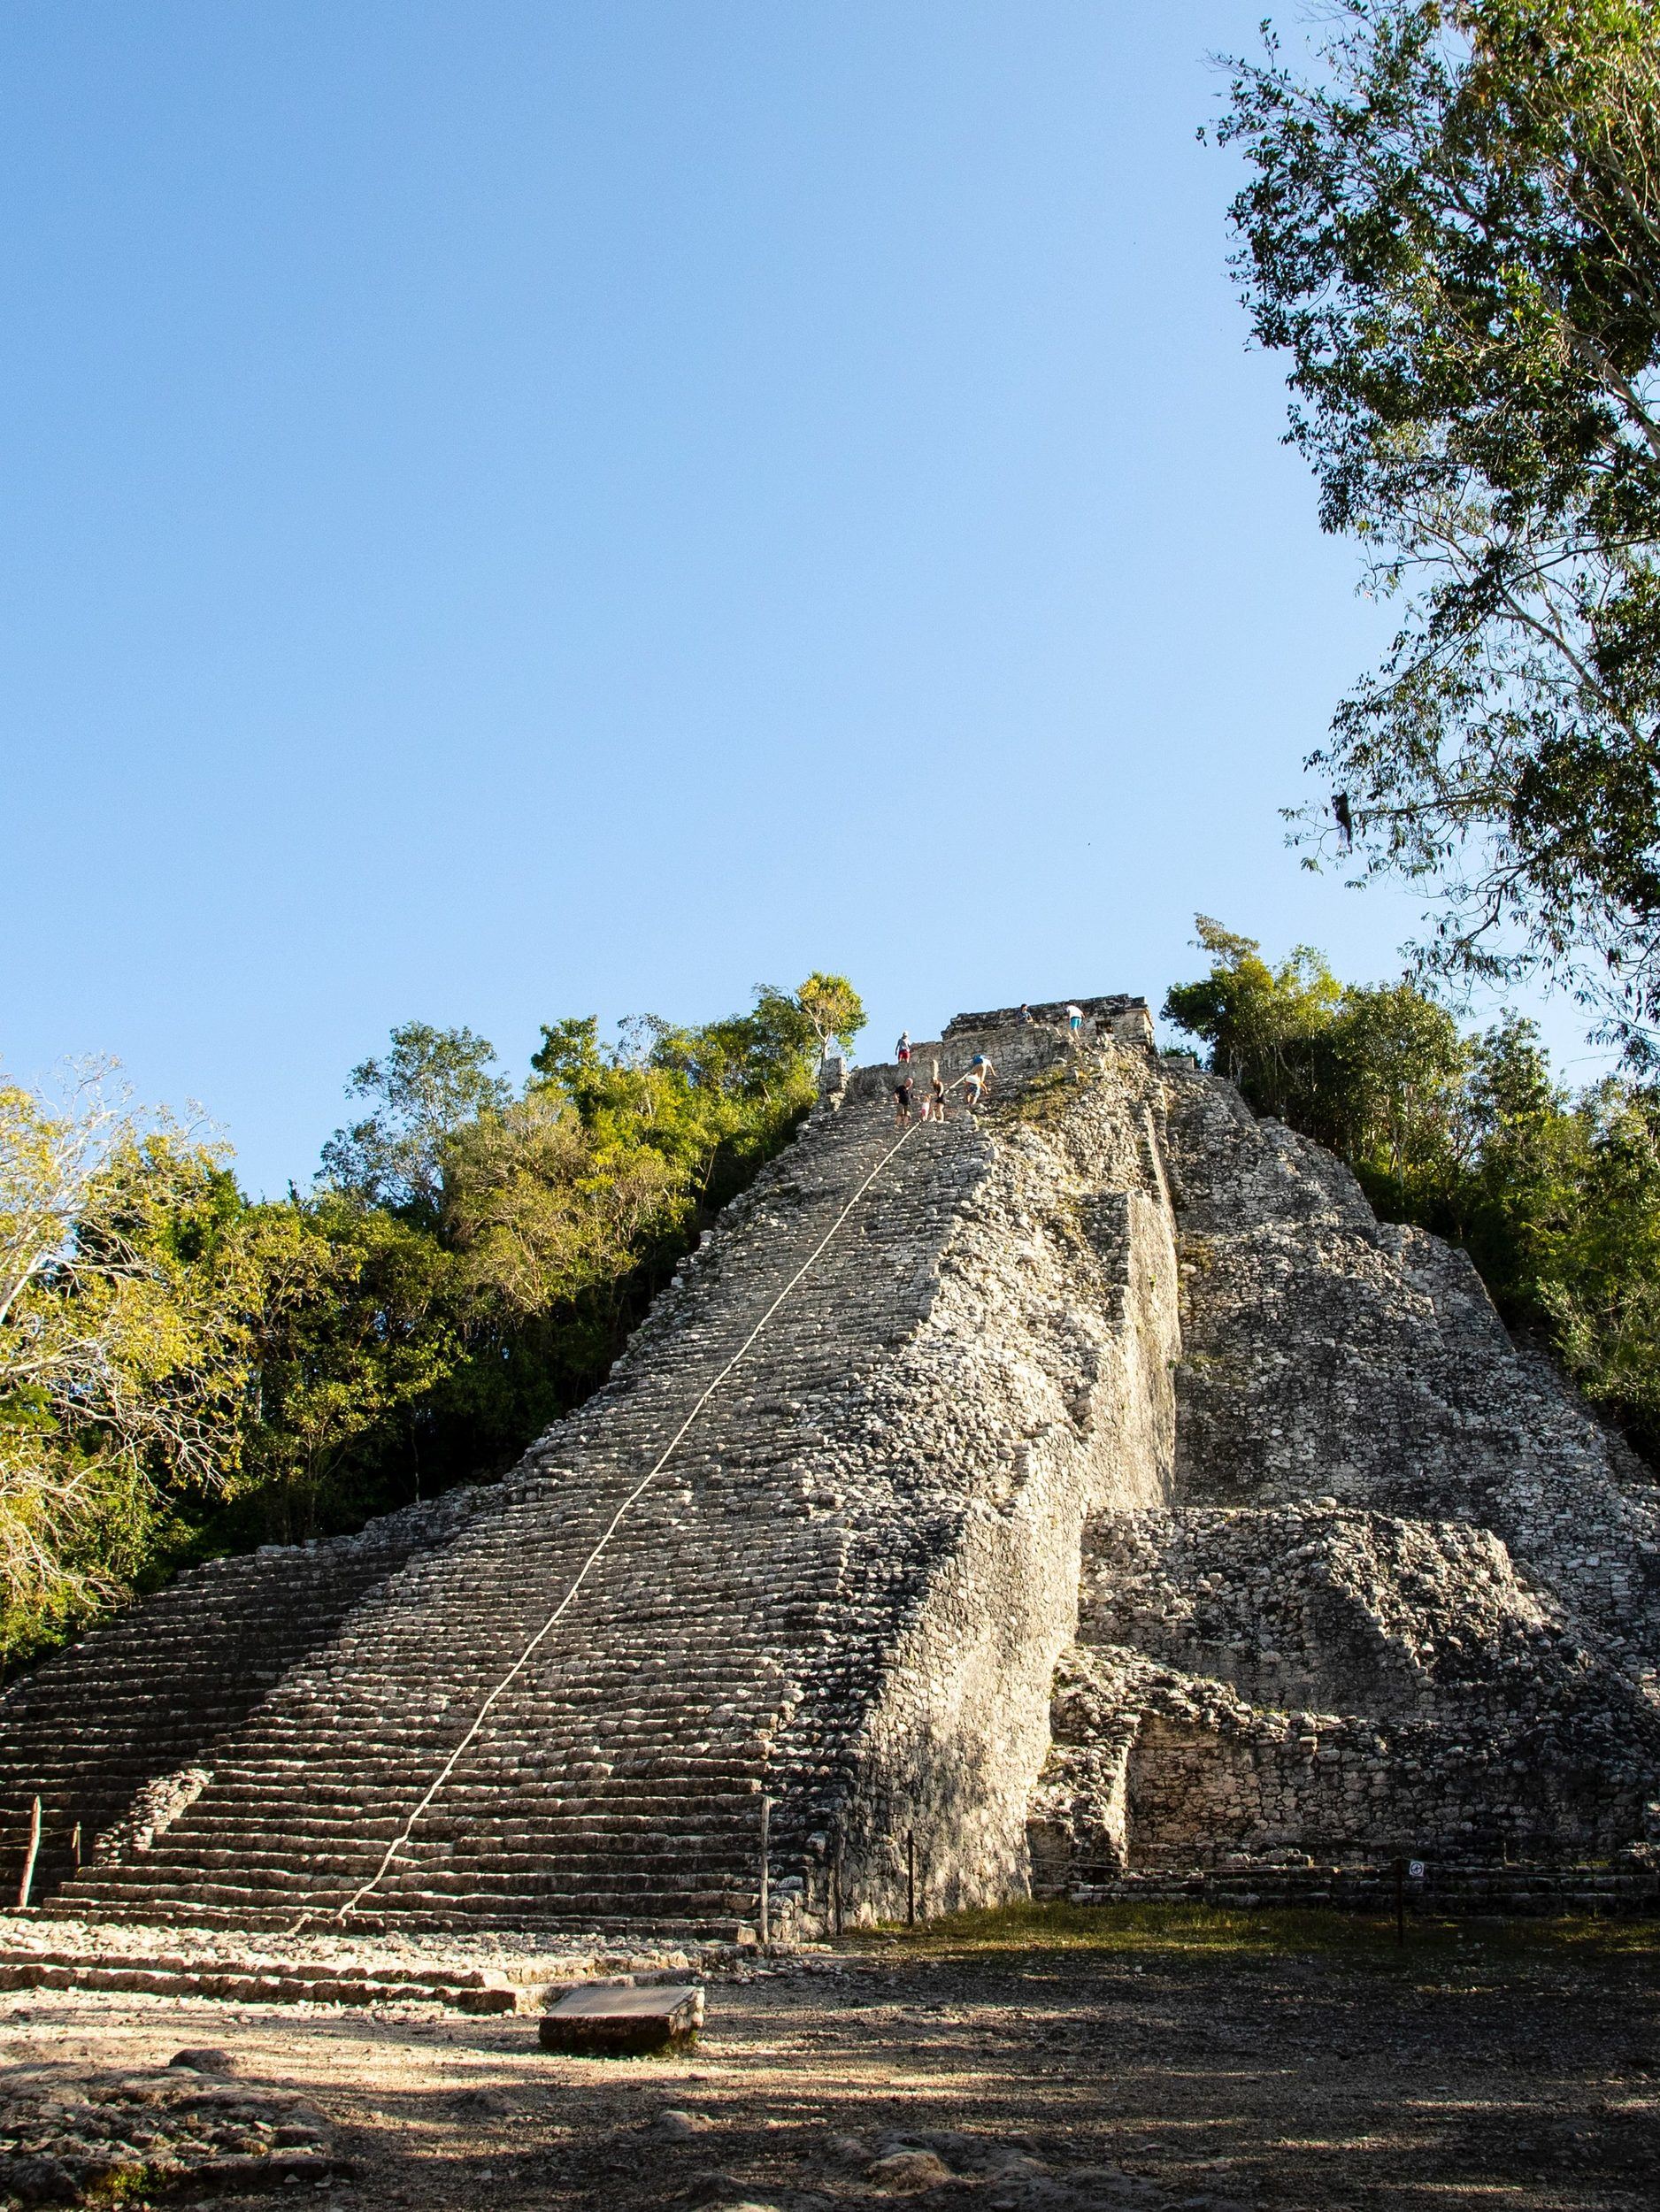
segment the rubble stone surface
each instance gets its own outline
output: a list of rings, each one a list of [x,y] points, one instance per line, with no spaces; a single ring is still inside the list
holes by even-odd
[[[1034,1884],[1042,1894],[1147,1893],[1161,1875],[1231,1874],[1233,1893],[1285,1898],[1314,1883],[1341,1895],[1344,1869],[1432,1860],[1446,1901],[1491,1904],[1607,1900],[1610,1867],[1651,1892],[1660,1756],[1655,1662],[1660,1655],[1660,1502],[1651,1474],[1536,1356],[1512,1344],[1466,1256],[1420,1231],[1380,1224],[1340,1161],[1273,1121],[1257,1122],[1228,1085],[1172,1065],[1164,1071],[1163,1140],[1180,1230],[1183,1297],[1174,1500],[1168,1509],[1096,1518],[1087,1533],[1077,1644],[1057,1668],[1053,1748],[1033,1806]]]
[[[62,2064],[10,2069],[0,2104],[0,2199],[9,2204],[69,2204],[214,2190],[262,2189],[299,2182],[322,2183],[350,2172],[350,2165],[336,2155],[327,2123],[312,2107],[289,2095],[172,2065],[120,2074],[78,2071]]]

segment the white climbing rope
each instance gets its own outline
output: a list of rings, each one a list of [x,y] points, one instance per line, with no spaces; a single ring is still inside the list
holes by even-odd
[[[810,1256],[772,1302],[739,1349],[706,1387],[653,1466],[622,1502],[561,1600],[480,1705],[469,1727],[387,1850],[374,1872],[333,1916],[342,1923],[377,1886],[480,1732],[489,1714],[568,1609],[630,1510],[661,1473],[711,1399],[740,1364],[776,1314],[823,1255],[857,1207],[919,1124],[911,1123],[864,1180]],[[303,1915],[298,1926],[311,1916]]]

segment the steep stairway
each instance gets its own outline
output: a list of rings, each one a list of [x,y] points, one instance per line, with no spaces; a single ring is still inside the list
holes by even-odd
[[[846,1558],[846,1532],[813,1518],[795,1432],[804,1403],[834,1394],[919,1317],[923,1292],[898,1287],[895,1273],[918,1234],[930,1242],[964,1188],[959,1171],[973,1131],[963,1124],[915,1129],[797,1295],[787,1302],[650,1490],[634,1505],[575,1601],[502,1700],[356,1916],[359,1918],[711,1926],[751,1918],[757,1901],[760,1787],[786,1701],[785,1663],[829,1632]],[[692,1271],[609,1386],[444,1547],[422,1552],[367,1595],[334,1637],[211,1750],[211,1780],[148,1850],[86,1870],[57,1901],[65,1913],[266,1924],[276,1916],[334,1913],[368,1880],[484,1701],[564,1597],[618,1509],[895,1141],[881,1099],[867,1098],[834,1115],[758,1190],[734,1248]]]
[[[35,1797],[42,1802],[42,1830],[31,1891],[39,1899],[68,1878],[116,1824],[142,1833],[147,1810],[144,1793],[161,1778],[189,1772],[219,1740],[247,1719],[287,1671],[330,1639],[355,1603],[423,1547],[445,1540],[475,1511],[480,1493],[461,1492],[382,1518],[357,1536],[217,1560],[181,1574],[167,1589],[126,1613],[11,1686],[0,1706],[0,1869],[8,1901],[17,1897]],[[162,1788],[152,1809],[160,1817],[176,1793]]]

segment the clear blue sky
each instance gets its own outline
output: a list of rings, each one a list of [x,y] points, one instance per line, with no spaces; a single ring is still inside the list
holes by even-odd
[[[1280,946],[1310,938],[1354,976],[1390,973],[1414,909],[1299,872],[1276,810],[1305,795],[1298,764],[1383,629],[1354,593],[1355,553],[1318,535],[1306,472],[1282,446],[1281,365],[1249,352],[1224,263],[1231,162],[1194,139],[1219,97],[1206,52],[1251,42],[1262,0],[1156,7],[1059,0],[530,0],[12,2],[0,15],[4,394],[0,1048],[12,1074],[40,1079],[61,1054],[115,1051],[147,1097],[201,1101],[227,1128],[255,1189],[310,1175],[350,1069],[402,1018],[473,1024],[521,1071],[542,1021],[579,1012],[708,1018],[822,964],[849,972],[872,1010],[866,1057],[969,1005],[1165,984],[1190,972],[1195,908]]]

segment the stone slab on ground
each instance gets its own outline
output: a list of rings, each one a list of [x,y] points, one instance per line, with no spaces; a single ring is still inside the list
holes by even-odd
[[[604,1984],[569,1991],[555,2004],[541,2023],[539,2039],[543,2049],[569,2055],[642,2055],[688,2047],[703,2024],[704,1994],[701,1985],[683,1984],[649,1985]]]

